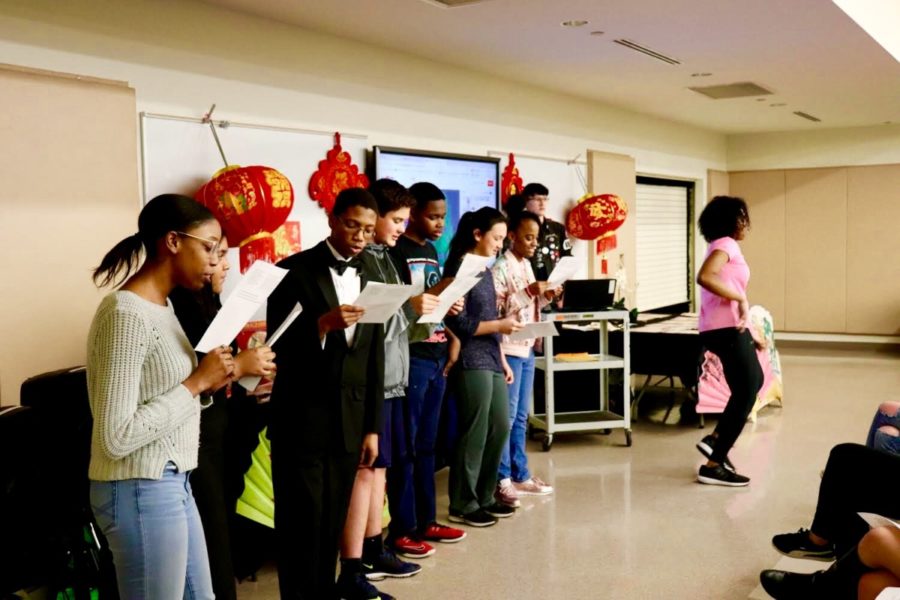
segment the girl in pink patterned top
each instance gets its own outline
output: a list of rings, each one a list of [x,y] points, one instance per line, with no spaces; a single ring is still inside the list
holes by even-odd
[[[710,201],[701,213],[698,224],[701,232],[709,245],[705,259],[696,279],[701,287],[701,304],[698,327],[702,345],[720,359],[726,381],[731,391],[731,395],[714,432],[701,440],[696,446],[709,461],[699,469],[698,479],[700,483],[737,487],[749,485],[749,478],[738,474],[728,458],[728,453],[740,434],[763,381],[763,375],[756,352],[756,343],[747,326],[749,306],[746,294],[750,271],[738,244],[750,229],[750,218],[744,199],[726,196],[717,196]]]
[[[552,493],[553,488],[529,472],[525,450],[525,441],[528,412],[533,392],[535,338],[514,341],[504,334],[501,347],[514,376],[513,382],[508,385],[510,436],[502,454],[495,497],[499,502],[514,507],[520,506],[519,495],[544,495]],[[510,248],[499,257],[492,268],[500,318],[513,316],[522,325],[538,321],[540,317],[540,309],[554,297],[554,290],[549,290],[546,282],[537,282],[530,261],[537,248],[540,228],[539,218],[531,212],[519,212],[511,217],[509,225]]]

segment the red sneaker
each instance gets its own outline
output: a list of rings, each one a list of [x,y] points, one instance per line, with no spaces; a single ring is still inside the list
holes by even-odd
[[[427,541],[446,543],[454,543],[459,541],[466,537],[466,532],[460,529],[433,522],[424,530],[423,537]]]
[[[408,536],[403,536],[393,540],[393,548],[395,552],[405,557],[418,559],[428,557],[435,553],[434,547],[424,541],[416,540]]]

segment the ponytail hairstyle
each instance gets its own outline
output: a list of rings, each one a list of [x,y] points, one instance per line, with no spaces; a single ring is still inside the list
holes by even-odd
[[[479,231],[484,236],[495,224],[507,222],[501,211],[491,207],[483,207],[475,211],[469,211],[464,213],[457,226],[457,230],[451,241],[446,265],[455,265],[461,262],[465,254],[471,252],[476,245],[475,231]]]
[[[148,261],[157,257],[157,242],[172,231],[186,232],[200,224],[215,219],[211,212],[203,205],[189,197],[177,194],[164,194],[155,197],[144,206],[138,218],[138,232],[118,242],[103,258],[100,264],[93,272],[92,279],[97,287],[118,286],[140,266],[142,252]]]

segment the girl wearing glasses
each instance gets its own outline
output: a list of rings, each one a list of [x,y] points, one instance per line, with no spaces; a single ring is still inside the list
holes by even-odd
[[[200,415],[204,403],[200,394],[222,388],[230,379],[234,366],[230,348],[222,347],[207,354],[199,363],[167,297],[176,286],[199,290],[213,275],[218,259],[218,246],[223,232],[208,209],[188,197],[166,194],[148,201],[138,217],[138,232],[120,241],[106,254],[93,275],[96,285],[118,287],[101,301],[88,334],[87,359],[88,392],[93,418],[90,470],[92,510],[113,554],[120,596],[124,599],[214,598],[205,541],[187,475],[197,466]]]
[[[257,444],[264,417],[254,397],[247,394],[241,385],[229,385],[212,394],[212,405],[202,412],[200,426],[200,446],[197,469],[191,474],[192,489],[203,526],[208,552],[213,587],[217,600],[233,600],[237,599],[231,543],[231,518],[235,513],[236,502],[243,491],[243,474],[249,467],[250,455]],[[221,307],[220,297],[230,266],[227,256],[228,242],[224,233],[217,247],[218,262],[209,282],[199,291],[178,285],[169,296],[177,317],[192,346],[197,345]],[[234,359],[233,382],[247,375],[271,377],[275,371],[274,354],[268,346],[261,346],[240,352]],[[232,352],[238,351],[232,343]]]

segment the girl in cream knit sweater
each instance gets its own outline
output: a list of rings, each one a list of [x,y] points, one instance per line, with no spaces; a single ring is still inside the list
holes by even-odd
[[[205,207],[184,196],[164,195],[152,199],[140,213],[137,233],[119,242],[105,257],[94,273],[94,281],[103,287],[127,278],[119,290],[105,297],[97,310],[88,337],[87,369],[89,397],[94,420],[89,471],[92,509],[113,553],[120,595],[124,599],[213,598],[203,533],[187,474],[198,464],[200,393],[220,388],[228,382],[234,366],[229,347],[209,352],[199,365],[166,297],[176,285],[197,289],[210,277],[217,262],[221,227]],[[143,254],[144,263],[132,274]]]

